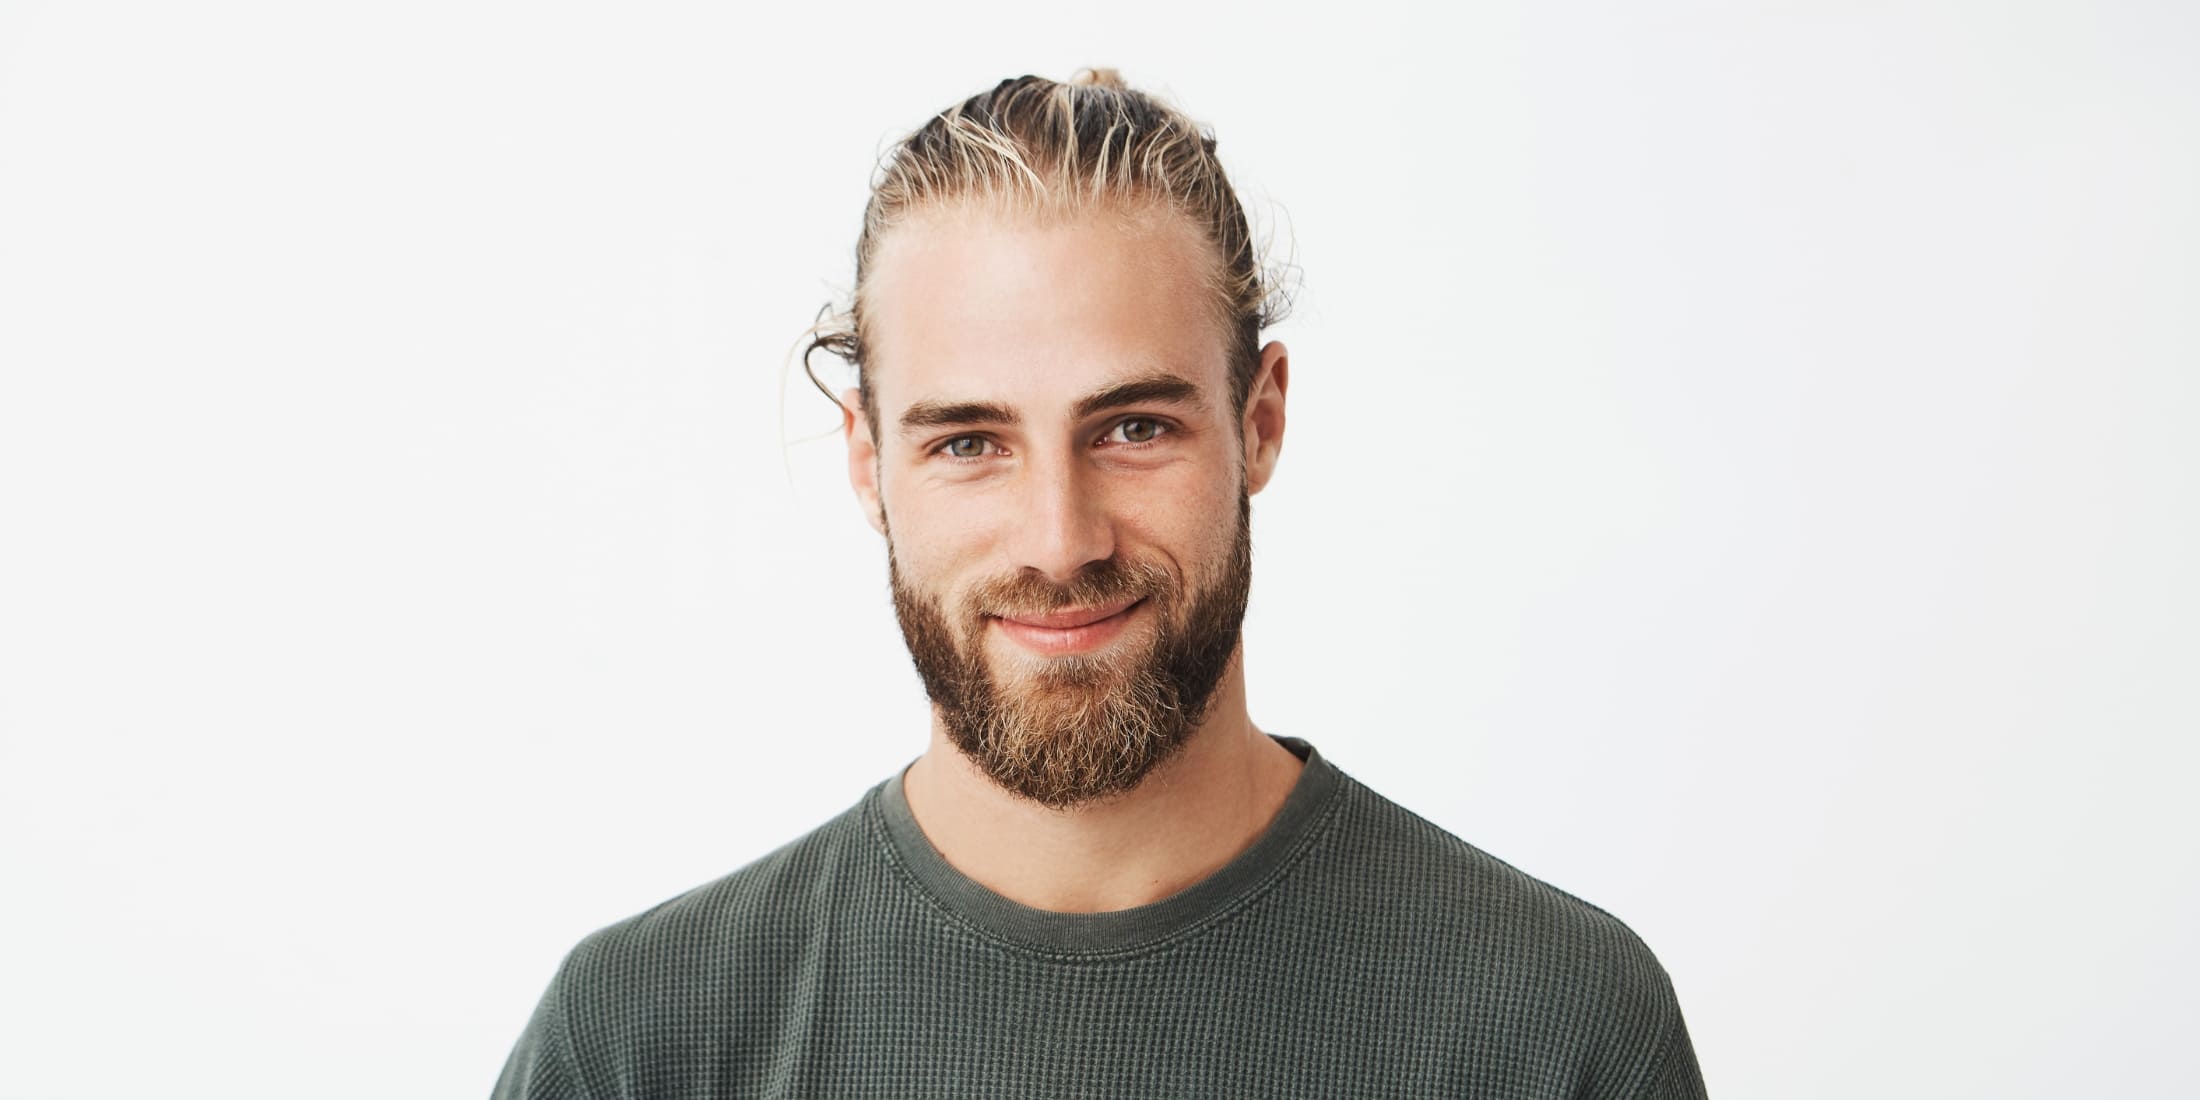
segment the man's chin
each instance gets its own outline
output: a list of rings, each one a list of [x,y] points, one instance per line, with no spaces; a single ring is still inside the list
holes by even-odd
[[[954,743],[1004,790],[1057,809],[1119,795],[1137,787],[1150,772],[1182,746],[1193,718],[1169,691],[1169,683],[1157,667],[1159,640],[1150,637],[1107,648],[1105,654],[1045,657],[1028,653],[1005,639],[982,640],[977,652],[983,683],[975,696],[964,697],[976,706],[946,716]]]
[[[989,662],[987,670],[999,700],[1027,713],[1037,714],[1055,710],[1092,712],[1110,697],[1122,691],[1130,679],[1117,662],[1083,657],[1040,657],[1018,656],[999,662]]]

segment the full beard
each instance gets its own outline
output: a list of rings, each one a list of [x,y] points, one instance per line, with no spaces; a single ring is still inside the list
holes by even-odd
[[[1094,562],[1063,586],[1028,571],[979,583],[949,616],[938,597],[905,584],[889,543],[889,567],[895,610],[916,667],[952,743],[992,781],[1012,794],[1058,809],[1129,791],[1183,748],[1197,728],[1237,648],[1250,590],[1249,498],[1241,492],[1234,542],[1217,578],[1195,590],[1156,563],[1115,558]],[[1111,604],[1138,598],[1154,613],[1155,628],[1146,644],[1092,656],[1074,655],[1037,659],[1006,685],[983,653],[989,618]]]

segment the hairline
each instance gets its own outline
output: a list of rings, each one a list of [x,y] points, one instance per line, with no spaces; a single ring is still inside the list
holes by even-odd
[[[1197,280],[1208,303],[1203,311],[1218,345],[1233,416],[1241,417],[1251,394],[1235,392],[1236,318],[1223,288],[1229,265],[1198,219],[1167,196],[1146,190],[1094,197],[1061,194],[1062,188],[1054,185],[1042,196],[1033,196],[1028,190],[995,185],[928,199],[907,207],[897,219],[880,227],[870,249],[872,267],[855,291],[855,310],[864,311],[877,266],[894,234],[920,221],[949,225],[983,217],[996,223],[1017,221],[1046,228],[1112,217],[1122,226],[1150,228],[1173,221],[1208,263]],[[885,359],[880,350],[880,327],[874,314],[867,324],[871,334],[858,369],[858,388],[873,441],[880,441],[881,417],[872,380]]]

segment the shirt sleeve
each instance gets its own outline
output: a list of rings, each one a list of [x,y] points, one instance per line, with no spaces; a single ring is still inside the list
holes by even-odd
[[[566,1031],[562,1002],[566,966],[561,966],[558,975],[554,977],[510,1054],[492,1092],[492,1100],[587,1100],[588,1094],[580,1078]]]
[[[1676,1005],[1664,1040],[1657,1052],[1655,1061],[1639,1089],[1633,1093],[1633,1100],[1707,1100],[1705,1088],[1685,1023]]]

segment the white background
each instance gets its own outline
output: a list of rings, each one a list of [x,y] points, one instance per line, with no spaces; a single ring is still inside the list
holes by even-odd
[[[922,749],[923,700],[889,612],[882,550],[845,490],[833,412],[789,366],[789,347],[846,280],[870,167],[891,138],[1003,76],[1111,64],[1211,123],[1247,200],[1302,270],[1286,457],[1255,511],[1257,594],[1247,633],[1253,715],[1452,832],[1625,918],[1672,972],[1714,1097],[2188,1097],[2200,921],[2200,627],[2200,15],[2183,3],[1283,5],[845,5],[8,3],[0,19],[0,1096],[483,1096],[562,953],[583,934],[741,865],[833,815]]]

